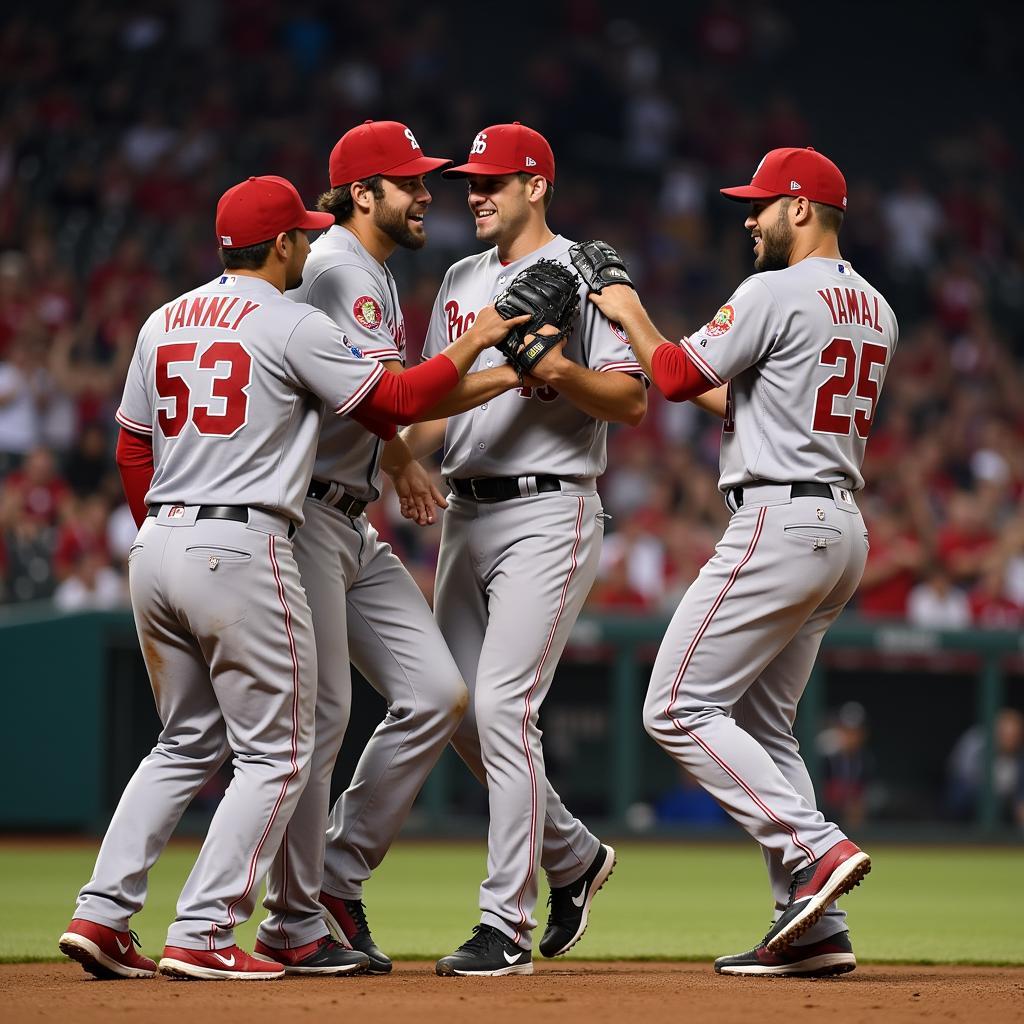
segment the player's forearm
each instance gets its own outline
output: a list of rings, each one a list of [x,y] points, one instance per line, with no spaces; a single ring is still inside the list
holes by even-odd
[[[567,359],[562,359],[557,362],[558,370],[544,376],[545,382],[583,411],[594,418],[636,426],[642,421],[647,409],[646,389],[638,378],[617,370],[602,373],[579,365]]]
[[[416,423],[405,428],[401,433],[401,438],[406,444],[411,453],[412,458],[418,460],[436,451],[444,441],[447,420],[442,419],[432,421]]]
[[[727,404],[728,384],[707,391],[690,399],[694,404],[705,411],[724,419],[727,412]]]
[[[413,455],[408,445],[400,434],[390,440],[383,446],[380,464],[382,470],[390,476],[400,472],[413,460]]]
[[[653,380],[652,363],[654,352],[667,341],[653,323],[642,305],[637,302],[624,311],[621,326],[628,336],[630,348],[648,376]]]
[[[371,420],[383,419],[406,424],[422,419],[425,411],[433,407],[457,384],[461,374],[444,353],[400,374],[384,373],[372,391],[358,406],[361,415]]]
[[[470,410],[519,385],[516,373],[510,365],[505,364],[494,368],[467,374],[453,390],[420,417],[423,421],[440,419]]]

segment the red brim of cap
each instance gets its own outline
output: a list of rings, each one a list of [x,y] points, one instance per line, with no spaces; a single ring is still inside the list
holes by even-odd
[[[435,158],[422,156],[380,172],[383,175],[389,177],[407,177],[423,175],[442,167],[449,167],[455,162],[445,158]]]
[[[456,178],[474,175],[491,176],[498,176],[516,174],[520,172],[519,168],[504,165],[490,164],[478,162],[470,162],[465,164],[451,167],[441,173],[443,178]]]
[[[325,229],[335,224],[335,218],[333,214],[306,210],[304,219],[297,224],[296,227],[303,230],[315,230]]]
[[[771,191],[754,185],[747,185],[720,189],[720,193],[728,198],[738,201],[747,201],[755,199],[764,199],[777,197],[786,194]]]

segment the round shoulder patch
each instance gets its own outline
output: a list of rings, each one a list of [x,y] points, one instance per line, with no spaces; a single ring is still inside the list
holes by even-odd
[[[730,305],[725,305],[719,309],[715,316],[706,326],[705,331],[708,335],[717,336],[724,334],[730,329],[734,322],[735,318],[735,313],[734,308]]]
[[[615,321],[608,321],[612,331],[622,343],[628,345],[629,341],[628,335],[619,323]]]
[[[356,321],[364,328],[370,330],[378,330],[381,325],[383,317],[381,306],[372,296],[363,295],[356,299],[353,308],[353,315]]]

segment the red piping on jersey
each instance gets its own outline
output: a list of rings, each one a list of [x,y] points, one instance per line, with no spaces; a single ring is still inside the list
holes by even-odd
[[[700,746],[735,782],[767,817],[789,833],[794,843],[812,862],[815,858],[810,849],[800,841],[795,829],[785,822],[764,803],[749,784],[733,769],[694,731],[686,728],[671,712],[677,698],[685,672],[699,643],[743,567],[750,561],[762,532],[768,506],[761,506],[753,535],[745,554],[733,569],[727,581],[711,606],[687,649],[675,678],[669,702],[663,713],[677,729]]]
[[[116,450],[116,460],[126,499],[137,527],[141,527],[147,513],[145,498],[150,487],[154,473],[152,439],[131,432],[120,427]]]
[[[558,625],[564,608],[569,585],[577,567],[577,552],[581,539],[581,526],[584,509],[584,497],[578,497],[579,506],[575,526],[575,538],[571,553],[571,564],[563,586],[558,609],[532,683],[526,698],[522,729],[522,740],[531,778],[531,803],[529,868],[517,898],[517,908],[521,916],[512,942],[518,944],[527,916],[522,904],[523,897],[536,868],[535,859],[537,827],[537,777],[528,738],[528,727],[531,709],[531,699],[540,681],[545,663],[551,650]]]
[[[383,372],[369,395],[357,402],[360,412],[371,420],[382,420],[392,423],[408,424],[415,421],[444,398],[459,382],[460,374],[452,361],[442,353],[400,374]],[[354,407],[350,401],[344,411],[349,412]]]
[[[290,772],[284,781],[266,827],[251,858],[246,885],[243,891],[228,907],[228,928],[235,928],[235,909],[246,897],[255,883],[257,862],[286,796],[289,786],[299,773],[297,758],[299,687],[298,657],[292,627],[292,616],[282,580],[276,555],[275,536],[271,534],[268,538],[270,560],[272,565],[279,599],[284,612],[285,625],[292,665],[292,727],[290,740],[291,748]],[[210,927],[209,948],[213,951],[217,924]]]
[[[666,342],[656,348],[651,361],[653,382],[666,398],[674,402],[686,401],[704,393],[716,386],[682,347]]]

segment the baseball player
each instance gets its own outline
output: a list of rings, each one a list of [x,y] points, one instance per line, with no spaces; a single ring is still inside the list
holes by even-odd
[[[452,739],[457,752],[489,790],[488,875],[480,890],[481,921],[468,941],[436,965],[440,975],[532,974],[532,943],[538,867],[543,862],[552,888],[551,914],[539,948],[546,957],[562,954],[583,935],[593,897],[612,871],[616,855],[569,813],[545,778],[538,715],[559,658],[597,571],[604,516],[595,483],[606,465],[606,421],[640,422],[647,407],[642,372],[625,341],[595,308],[586,305],[562,348],[555,348],[537,365],[536,380],[447,419],[443,472],[452,491],[443,524],[435,598],[436,619],[471,692],[470,708]],[[570,242],[550,230],[545,219],[555,180],[554,156],[544,137],[517,122],[489,127],[475,137],[467,162],[442,174],[466,179],[478,239],[494,246],[449,268],[435,303],[424,348],[425,357],[443,350],[522,269],[544,258],[567,264]],[[417,455],[426,427],[409,433],[409,445]],[[490,352],[475,367],[487,370],[499,357]]]
[[[745,225],[753,237],[756,273],[744,281],[711,321],[677,347],[663,340],[631,288],[614,284],[589,297],[604,313],[622,324],[641,363],[670,400],[694,399],[724,418],[720,488],[733,515],[718,547],[680,603],[658,653],[644,711],[645,728],[763,847],[775,903],[773,923],[765,938],[749,952],[717,959],[714,970],[724,974],[823,975],[853,971],[856,961],[836,898],[851,890],[870,869],[870,858],[816,809],[812,785],[791,729],[823,635],[857,588],[867,556],[867,533],[856,501],[865,446],[898,333],[896,318],[883,297],[840,254],[837,236],[847,203],[845,178],[831,160],[809,148],[772,150],[763,158],[749,185],[721,190],[727,197],[752,203]]]
[[[235,772],[179,900],[159,970],[174,977],[258,980],[298,974],[343,974],[365,970],[369,958],[328,938],[326,925],[302,944],[275,951],[258,945],[254,957],[235,946],[234,927],[252,913],[260,881],[269,867],[305,783],[313,747],[316,662],[311,618],[290,543],[301,520],[324,404],[340,416],[356,415],[373,424],[408,422],[447,394],[485,346],[507,334],[507,324],[491,309],[444,355],[398,379],[375,360],[356,357],[338,326],[319,310],[283,298],[282,291],[298,286],[310,245],[304,231],[333,224],[331,215],[306,211],[294,187],[283,178],[250,178],[226,192],[218,204],[216,226],[225,274],[155,310],[142,328],[117,416],[121,429],[117,455],[128,499],[141,530],[129,556],[129,580],[137,631],[164,731],[125,789],[100,850],[92,878],[80,893],[75,917],[59,942],[61,950],[99,977],[151,977],[158,965],[135,951],[129,920],[144,904],[148,873],[191,799],[230,754]]]
[[[382,439],[352,419],[333,419],[324,423],[304,510],[305,521],[295,540],[295,555],[312,612],[319,670],[315,747],[309,780],[268,877],[268,917],[260,927],[260,940],[271,948],[303,943],[323,930],[324,917],[339,940],[368,954],[370,973],[389,973],[393,964],[372,939],[362,899],[362,884],[382,860],[404,822],[416,796],[466,709],[469,693],[418,586],[362,513],[378,495]],[[288,296],[323,310],[342,327],[351,344],[395,373],[402,373],[405,359],[405,328],[395,283],[385,261],[399,246],[415,251],[425,243],[424,216],[431,200],[423,175],[452,161],[425,156],[409,127],[395,121],[368,121],[344,134],[333,149],[329,164],[331,189],[318,204],[333,217],[332,227],[314,242],[301,285]],[[351,705],[350,660],[387,700],[388,712],[366,746],[349,787],[331,812],[325,871],[325,834],[332,770],[345,733]],[[470,374],[431,414],[444,415],[462,401],[479,402],[518,384],[515,371],[506,364],[488,374]],[[386,452],[394,465],[427,478],[398,437]]]

